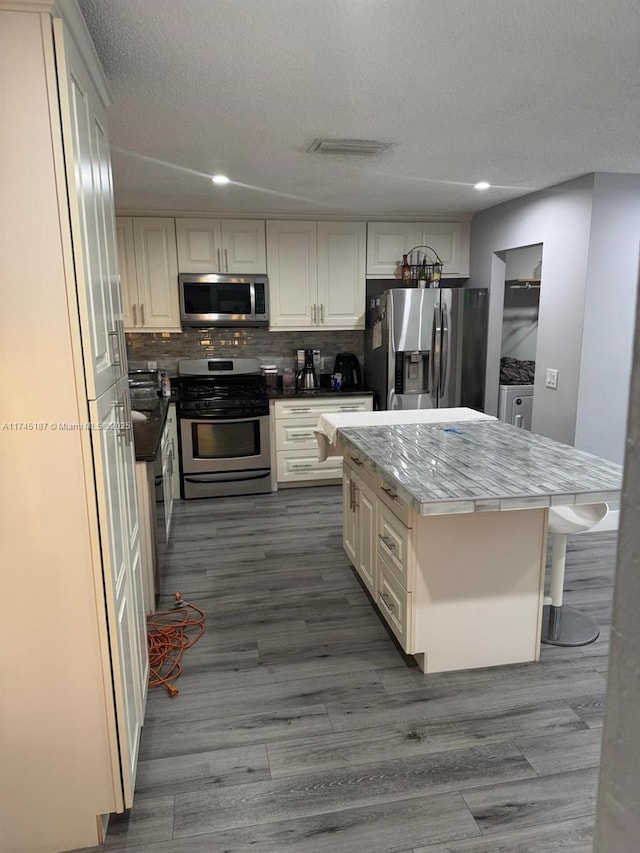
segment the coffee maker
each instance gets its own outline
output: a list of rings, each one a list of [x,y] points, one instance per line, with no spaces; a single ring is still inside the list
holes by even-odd
[[[310,349],[304,349],[302,357],[303,363],[296,373],[296,390],[301,391],[312,391],[319,389],[319,375],[314,364],[314,350]],[[298,351],[298,359],[300,360],[301,351]]]

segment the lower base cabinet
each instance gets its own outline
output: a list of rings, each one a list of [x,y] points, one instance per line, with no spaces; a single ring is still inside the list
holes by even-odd
[[[372,410],[372,395],[347,396],[337,400],[335,396],[314,399],[298,398],[275,400],[272,405],[272,435],[273,459],[278,487],[310,485],[317,485],[321,483],[339,484],[342,476],[342,456],[332,456],[322,462],[318,461],[318,446],[314,430],[322,413],[363,412]]]
[[[345,551],[375,605],[405,652],[414,656],[422,672],[429,673],[539,660],[546,543],[546,510],[540,508],[510,511],[421,516],[395,492],[394,487],[373,473],[349,450],[343,463],[343,543]]]

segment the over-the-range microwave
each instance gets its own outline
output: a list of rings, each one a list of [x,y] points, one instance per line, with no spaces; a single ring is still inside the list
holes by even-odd
[[[183,326],[267,326],[269,322],[269,305],[268,280],[266,275],[180,274],[178,278],[181,316]]]

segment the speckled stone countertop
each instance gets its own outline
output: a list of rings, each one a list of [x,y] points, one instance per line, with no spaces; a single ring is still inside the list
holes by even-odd
[[[133,421],[133,431],[136,462],[154,462],[159,452],[161,438],[171,400],[163,397],[158,399],[157,403],[145,404],[147,408],[135,409],[144,413],[148,418],[144,421]]]
[[[622,481],[622,466],[499,421],[492,420],[463,423],[415,424],[343,428],[338,430],[338,439],[387,485],[395,488],[399,496],[421,515],[429,515],[518,509],[619,500]]]

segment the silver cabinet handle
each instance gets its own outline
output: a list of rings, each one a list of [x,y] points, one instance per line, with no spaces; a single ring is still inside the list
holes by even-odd
[[[523,416],[521,415],[516,415],[515,418],[514,425],[517,427],[522,428],[523,426]]]
[[[312,322],[315,326],[316,322],[316,306],[315,302],[312,306]]]
[[[396,548],[396,544],[388,537],[382,534],[379,534],[379,538],[390,551],[392,551]]]
[[[225,247],[224,251],[225,265],[225,271],[227,272],[229,271],[228,264],[228,259],[227,250]]]
[[[297,463],[299,464],[295,464],[291,465],[292,470],[305,470],[313,468],[313,464],[311,463]]]
[[[381,591],[379,593],[379,597],[381,601],[389,612],[393,614],[395,606],[395,602],[389,600],[388,596],[385,592]]]
[[[392,500],[398,500],[398,497],[396,492],[392,489],[383,485],[382,484],[381,489],[381,490],[385,492]]]
[[[323,322],[323,304],[321,303],[319,307],[319,322],[322,326]]]
[[[217,261],[218,271],[220,272],[222,271],[221,267],[220,248],[216,249],[217,255]]]
[[[364,462],[356,457],[351,457],[351,460],[355,465],[362,466]]]
[[[302,433],[300,434],[292,434],[289,436],[289,440],[295,442],[302,442],[307,441],[313,438],[313,433]]]
[[[136,304],[133,304],[132,307],[133,319],[134,327],[138,325],[137,314],[137,308]]]
[[[341,412],[350,412],[361,411],[362,409],[357,405],[348,406],[346,405],[342,405],[337,408]]]
[[[300,407],[298,408],[292,408],[291,407],[290,412],[301,413],[309,413],[312,411],[310,407]]]
[[[349,480],[349,508],[351,512],[354,508],[354,484],[353,480]]]
[[[146,325],[145,317],[144,304],[140,304],[141,321],[141,325],[144,326]]]
[[[108,332],[108,337],[111,339],[115,338],[117,343],[116,353],[112,352],[111,357],[112,364],[118,366],[122,365],[121,354],[120,335],[118,329]]]

